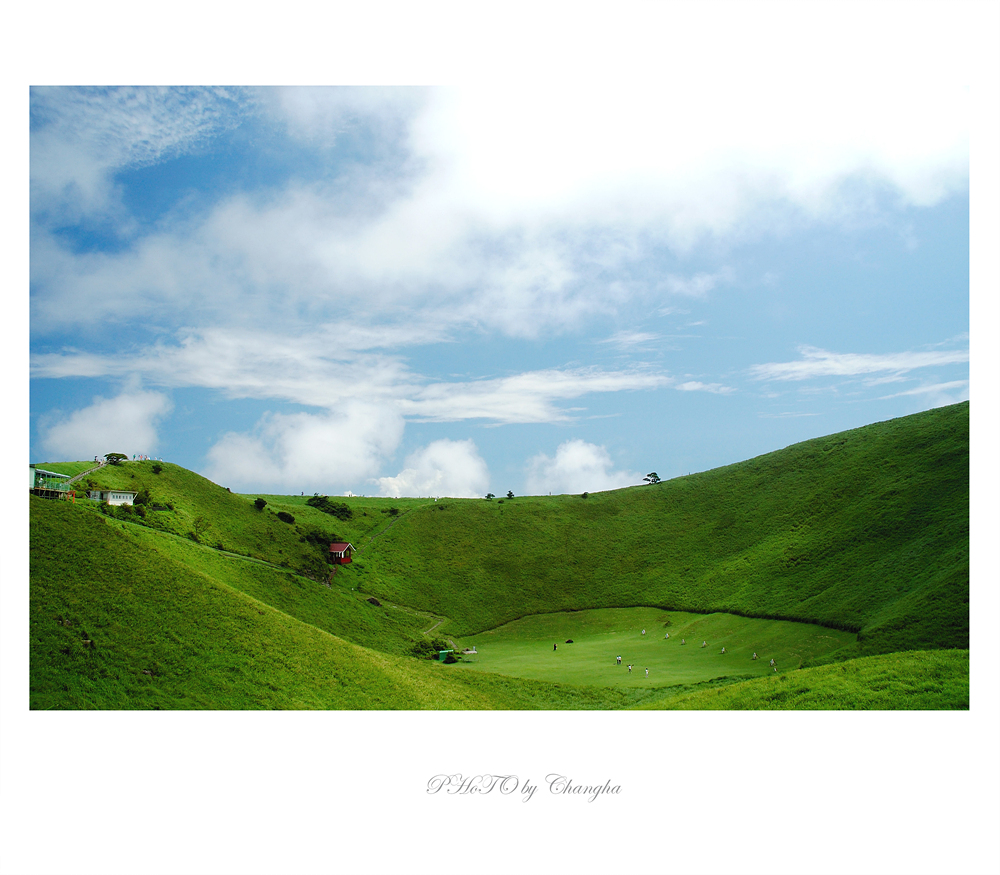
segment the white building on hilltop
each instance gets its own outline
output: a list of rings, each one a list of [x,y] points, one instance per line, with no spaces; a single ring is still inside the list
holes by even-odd
[[[125,504],[132,505],[137,494],[135,491],[113,490],[90,490],[88,493],[88,498],[116,506]]]

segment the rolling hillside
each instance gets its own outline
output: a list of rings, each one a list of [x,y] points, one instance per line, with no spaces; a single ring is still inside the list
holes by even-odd
[[[751,616],[810,621],[859,633],[858,654],[933,647],[968,647],[968,404],[960,404],[809,441],[745,462],[649,486],[581,496],[519,498],[503,502],[451,502],[414,512],[374,545],[365,561],[375,594],[451,617],[455,633],[472,633],[530,614],[558,610],[646,605],[702,612],[723,611]]]
[[[749,461],[649,486],[579,496],[525,497],[505,501],[347,498],[325,503],[302,496],[263,496],[265,508],[174,464],[129,463],[92,472],[76,485],[138,490],[146,502],[140,510],[110,510],[31,497],[31,704],[33,708],[475,708],[784,707],[801,699],[804,707],[968,707],[967,658],[969,627],[969,404],[964,403],[805,442]],[[894,671],[901,699],[857,698],[846,684],[837,703],[836,673],[811,676],[827,693],[818,698],[740,694],[721,699],[678,688],[631,690],[542,682],[462,670],[412,656],[414,646],[436,637],[460,639],[534,614],[635,606],[817,623],[850,634],[854,642],[813,662],[815,666],[864,656],[876,661],[852,680]],[[957,650],[946,666],[967,679],[951,696],[905,699],[928,664],[923,656],[900,658],[900,651]],[[331,575],[324,556],[329,541],[342,539],[361,549],[354,563]],[[83,470],[78,463],[64,463],[68,474]]]

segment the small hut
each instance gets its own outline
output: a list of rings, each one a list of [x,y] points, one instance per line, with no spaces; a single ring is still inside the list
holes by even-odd
[[[344,543],[338,542],[330,544],[330,559],[331,563],[340,565],[344,564],[348,564],[352,562],[352,555],[355,549],[350,543]]]

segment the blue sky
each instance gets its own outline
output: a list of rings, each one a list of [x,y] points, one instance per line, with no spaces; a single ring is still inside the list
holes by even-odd
[[[666,478],[736,462],[805,439],[969,398],[969,82],[939,22],[918,16],[907,25],[912,39],[879,44],[879,32],[834,25],[827,39],[803,48],[774,41],[760,21],[753,41],[682,44],[646,61],[645,75],[492,82],[443,87],[120,88],[34,87],[31,91],[31,461],[85,459],[111,451],[149,454],[183,465],[237,491],[467,496],[595,491],[637,483],[651,470]],[[723,50],[736,76],[712,67]]]

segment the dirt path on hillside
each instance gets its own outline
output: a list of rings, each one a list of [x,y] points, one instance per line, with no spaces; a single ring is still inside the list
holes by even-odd
[[[445,617],[440,617],[429,612],[421,611],[404,606],[381,601],[381,606],[405,612],[415,616],[421,616],[436,620],[432,626],[422,632],[422,635],[427,636],[448,619]],[[456,646],[453,640],[449,638],[447,641],[452,647]]]
[[[370,536],[368,540],[363,546],[358,548],[355,552],[359,554],[376,539],[388,531],[404,517],[417,508],[412,508],[403,511],[393,518],[385,528]],[[419,506],[423,507],[424,505]]]
[[[424,635],[428,635],[435,629],[444,622],[443,618],[436,623],[429,629],[423,632]]]

